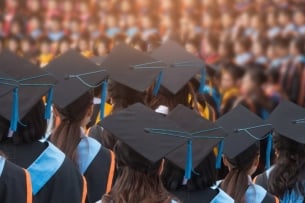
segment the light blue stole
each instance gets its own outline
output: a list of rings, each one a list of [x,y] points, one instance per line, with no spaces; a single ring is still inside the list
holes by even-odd
[[[82,175],[85,173],[92,162],[97,155],[102,146],[101,145],[99,142],[94,139],[89,137],[83,136],[80,142],[77,147],[77,148],[78,161],[77,159],[79,170]]]
[[[32,184],[32,190],[34,197],[45,185],[54,175],[62,165],[64,161],[65,157],[64,153],[62,152],[50,142],[47,142],[48,146],[32,164],[27,169],[30,175]]]

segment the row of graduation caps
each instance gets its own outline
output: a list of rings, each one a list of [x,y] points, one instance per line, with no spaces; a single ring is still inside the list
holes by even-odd
[[[107,80],[111,79],[138,91],[143,92],[154,83],[154,94],[158,94],[158,89],[161,85],[175,95],[187,82],[198,75],[199,93],[203,89],[205,81],[205,66],[201,60],[187,52],[175,42],[169,41],[153,52],[150,56],[123,44],[118,45],[106,58],[102,59],[100,66],[85,58],[75,51],[71,50],[51,62],[45,69],[41,69],[8,51],[4,50],[0,55],[0,115],[11,122],[9,136],[17,129],[17,124],[42,97],[47,95],[45,118],[49,120],[53,103],[63,109],[92,88],[102,86],[101,113],[103,118],[104,106],[107,95]],[[220,118],[214,123],[205,119],[190,109],[181,105],[177,106],[166,118],[141,104],[135,104],[102,120],[101,125],[115,136],[154,164],[161,159],[166,158],[184,170],[186,180],[190,178],[193,168],[197,166],[203,158],[209,154],[213,147],[218,146],[218,154],[215,168],[220,168],[221,155],[225,154],[228,158],[232,159],[247,149],[259,140],[268,139],[267,149],[266,166],[270,168],[270,158],[273,130],[295,141],[305,144],[305,109],[287,101],[283,101],[274,111],[266,122],[242,106],[237,107]]]

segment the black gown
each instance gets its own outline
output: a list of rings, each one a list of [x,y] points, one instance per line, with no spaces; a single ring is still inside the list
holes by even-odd
[[[172,192],[172,194],[173,194],[183,202],[186,203],[190,203],[217,202],[225,202],[230,203],[235,201],[227,195],[227,194],[222,191],[218,190],[220,189],[214,189],[208,188],[204,190],[200,190],[189,192],[184,190],[180,190]]]
[[[32,203],[32,189],[30,177],[29,173],[25,170],[6,160],[2,157],[0,157],[0,165],[2,165],[0,175],[0,202],[3,203]]]
[[[106,193],[110,192],[113,182],[115,167],[115,157],[113,152],[107,149],[94,139],[89,137],[83,137],[80,143],[77,148],[78,154],[78,164],[80,172],[84,175],[87,181],[88,195],[88,202],[94,203],[99,200],[100,200],[102,196]]]
[[[85,181],[74,165],[62,152],[49,142],[36,142],[28,144],[23,144],[15,145],[10,140],[0,144],[0,150],[5,153],[9,160],[21,167],[27,169],[31,177],[33,200],[34,203],[50,203],[69,202],[82,203],[86,201],[87,189]]]

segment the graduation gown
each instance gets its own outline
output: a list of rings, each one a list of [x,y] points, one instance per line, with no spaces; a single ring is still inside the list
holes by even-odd
[[[294,190],[288,191],[284,194],[280,201],[282,203],[288,203],[292,202],[295,203],[304,203],[305,201],[305,197],[299,192],[295,189]],[[268,186],[268,181],[270,174],[274,168],[274,166],[267,170],[263,173],[259,175],[254,178],[254,181],[256,184],[261,186],[267,190]],[[305,187],[305,181],[303,181],[303,187]]]
[[[217,188],[215,189],[208,188],[208,189],[202,191],[198,190],[199,191],[194,191],[190,192],[182,190],[173,192],[173,194],[183,202],[186,203],[203,203],[207,202],[214,203],[223,203],[221,202],[229,203],[234,203],[234,200],[222,190]]]
[[[103,147],[99,142],[92,138],[83,136],[77,148],[78,158],[78,163],[79,171],[83,174],[87,181],[88,195],[88,202],[95,202],[101,199],[102,196],[110,191],[112,187],[113,180],[115,168],[115,157],[113,152]]]
[[[3,203],[32,203],[32,189],[30,177],[29,173],[25,170],[6,160],[5,159],[4,157],[0,156],[0,202]]]
[[[87,190],[85,179],[80,174],[73,164],[59,149],[49,142],[36,142],[28,144],[23,144],[15,145],[9,139],[8,141],[0,145],[0,150],[5,153],[9,160],[22,167],[27,169],[31,177],[33,200],[34,203],[43,203],[50,202],[48,203],[70,202],[81,203],[85,202]]]
[[[267,190],[262,187],[261,186],[256,184],[251,181],[251,177],[249,175],[249,184],[244,196],[245,202],[248,203],[279,203],[279,199],[275,196],[274,196],[267,192]],[[216,186],[219,187],[222,181],[217,181]]]

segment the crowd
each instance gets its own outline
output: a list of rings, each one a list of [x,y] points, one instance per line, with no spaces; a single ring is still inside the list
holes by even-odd
[[[300,203],[305,201],[305,139],[305,2],[301,0],[140,0],[89,0],[85,1],[67,0],[0,0],[0,202],[30,202],[147,203],[213,202],[262,203]]]

